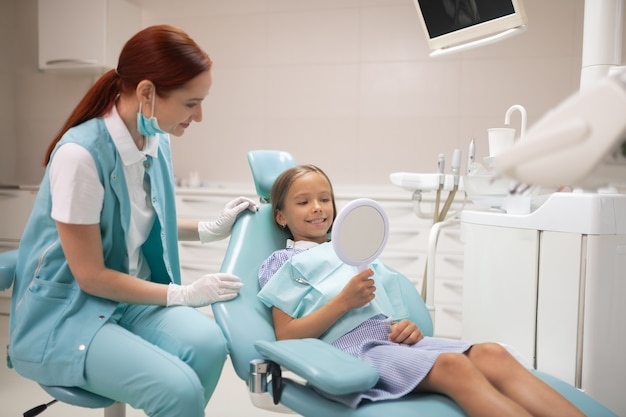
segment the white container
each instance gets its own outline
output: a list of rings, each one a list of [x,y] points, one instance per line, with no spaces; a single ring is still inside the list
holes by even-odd
[[[513,147],[515,138],[515,129],[511,128],[488,128],[488,137],[489,153],[490,157],[495,157],[500,154],[509,150]]]

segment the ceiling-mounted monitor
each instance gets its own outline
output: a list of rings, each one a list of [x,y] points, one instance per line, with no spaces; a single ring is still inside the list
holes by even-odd
[[[413,0],[431,52],[431,56],[442,55],[480,46],[501,40],[522,32],[526,29],[527,19],[522,0]]]

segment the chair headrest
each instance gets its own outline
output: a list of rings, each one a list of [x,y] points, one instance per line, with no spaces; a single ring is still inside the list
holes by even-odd
[[[248,160],[257,193],[264,202],[269,202],[270,191],[277,177],[285,170],[296,165],[296,161],[292,155],[286,151],[270,150],[254,150],[248,152]]]

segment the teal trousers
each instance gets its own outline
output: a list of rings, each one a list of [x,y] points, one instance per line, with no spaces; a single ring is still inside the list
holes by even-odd
[[[166,307],[124,304],[120,306],[112,317],[95,336],[87,351],[85,373],[87,383],[82,389],[128,404],[134,408],[143,410],[149,417],[203,417],[205,408],[216,386],[227,355],[226,341],[219,327],[210,317],[190,307]]]

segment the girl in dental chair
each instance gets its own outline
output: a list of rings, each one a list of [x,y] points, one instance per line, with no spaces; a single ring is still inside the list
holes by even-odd
[[[464,341],[424,336],[416,325],[402,317],[403,306],[393,304],[401,297],[393,297],[394,272],[377,261],[368,269],[351,277],[332,275],[339,263],[328,240],[328,234],[337,213],[331,182],[323,171],[312,165],[301,165],[286,170],[277,178],[270,195],[275,221],[280,228],[287,228],[291,236],[286,248],[275,252],[261,265],[259,272],[260,291],[258,296],[272,311],[276,339],[319,338],[346,352],[371,364],[379,372],[379,380],[373,388],[365,392],[340,396],[323,393],[327,397],[353,407],[364,401],[375,401],[398,398],[413,392],[434,392],[449,396],[470,416],[484,417],[523,416],[584,416],[580,411],[556,391],[528,371],[500,345],[495,343],[472,344]],[[373,303],[374,297],[387,298],[391,303]],[[330,272],[321,278],[319,272],[323,269]]]

